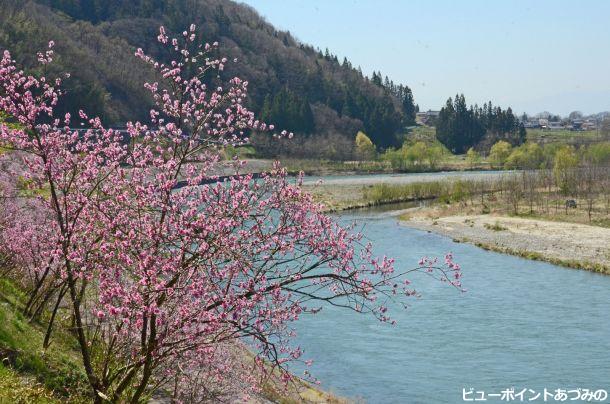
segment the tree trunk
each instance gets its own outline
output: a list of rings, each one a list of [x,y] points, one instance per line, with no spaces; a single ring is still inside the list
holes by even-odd
[[[50,339],[52,332],[54,321],[59,308],[61,302],[67,291],[67,288],[64,283],[61,288],[58,298],[51,314],[51,317],[48,324],[43,343],[43,348],[46,349],[50,346]]]
[[[37,305],[33,313],[31,313],[29,321],[34,321],[39,319],[46,306],[48,302],[52,297],[56,289],[51,286],[47,292],[44,295],[43,299]],[[34,309],[33,305],[30,309]]]
[[[38,297],[38,293],[50,271],[52,263],[52,259],[47,266],[43,274],[35,286],[33,290],[30,294],[30,297],[24,308],[24,316],[29,317],[32,306],[34,302]]]

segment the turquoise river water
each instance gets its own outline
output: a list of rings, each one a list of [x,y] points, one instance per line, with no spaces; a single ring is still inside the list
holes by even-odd
[[[395,257],[398,268],[413,268],[421,256],[442,256],[450,250],[463,268],[465,294],[424,275],[412,275],[410,279],[422,294],[421,298],[412,300],[408,310],[393,306],[391,313],[398,322],[395,326],[379,323],[372,317],[333,307],[326,307],[315,316],[306,316],[297,323],[297,342],[305,351],[305,357],[315,361],[308,370],[321,381],[322,388],[340,395],[369,403],[463,403],[463,389],[495,394],[512,387],[518,392],[528,389],[523,402],[544,402],[542,396],[532,401],[535,392],[578,388],[610,391],[610,277],[486,251],[468,244],[455,243],[448,238],[412,229],[399,224],[396,217],[378,209],[359,211],[341,215],[341,220],[356,222],[367,238],[373,242],[377,253]],[[488,402],[501,402],[500,397],[486,396]]]

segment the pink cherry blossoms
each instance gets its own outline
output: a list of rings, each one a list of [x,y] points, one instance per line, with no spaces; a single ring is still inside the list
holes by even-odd
[[[442,264],[423,258],[418,269],[395,271],[392,258],[373,256],[371,244],[363,244],[361,235],[342,227],[321,212],[321,207],[278,165],[258,179],[239,173],[244,162],[234,161],[235,174],[231,179],[214,183],[211,169],[219,163],[222,147],[247,143],[249,132],[270,132],[273,127],[257,120],[245,106],[248,82],[233,77],[224,85],[210,85],[207,78],[220,76],[228,59],[213,57],[219,44],[198,44],[195,25],[173,39],[162,27],[157,39],[173,54],[173,61],[160,62],[138,49],[135,55],[157,72],[160,81],[145,84],[157,107],[150,111],[150,122],[127,122],[128,139],[81,111],[78,118],[55,116],[53,110],[61,94],[61,81],[31,76],[18,69],[7,50],[0,61],[0,107],[17,127],[0,122],[0,144],[13,151],[6,155],[32,192],[17,191],[7,179],[3,192],[0,250],[12,261],[14,275],[31,293],[29,312],[67,300],[93,399],[137,402],[161,387],[173,392],[176,399],[192,399],[197,394],[219,394],[213,390],[233,376],[247,382],[248,390],[256,391],[256,377],[278,366],[287,378],[285,363],[301,358],[301,349],[290,345],[290,323],[323,304],[331,304],[374,315],[378,320],[391,322],[386,303],[416,294],[404,274],[423,270],[459,288],[460,268],[448,254]],[[240,371],[241,362],[233,359],[243,341],[256,355],[256,371]],[[52,63],[52,49],[38,55],[41,64]],[[73,120],[90,128],[86,132],[70,130]]]

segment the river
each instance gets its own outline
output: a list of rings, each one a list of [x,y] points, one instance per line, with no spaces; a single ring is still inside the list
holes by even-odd
[[[379,323],[372,317],[333,307],[326,307],[316,315],[303,317],[296,325],[298,336],[296,341],[305,351],[304,359],[314,359],[314,364],[307,369],[321,381],[322,388],[342,396],[373,403],[462,403],[463,388],[495,394],[512,387],[518,392],[524,389],[536,391],[580,388],[610,390],[610,277],[584,271],[573,270],[483,250],[468,244],[455,243],[448,238],[412,229],[400,224],[387,208],[355,211],[341,215],[340,220],[356,223],[374,244],[377,253],[394,257],[398,268],[413,268],[421,256],[442,256],[450,250],[463,268],[465,294],[420,274],[409,277],[423,296],[412,300],[408,310],[393,306],[390,311],[398,322],[395,326]],[[529,391],[523,402],[534,396]],[[500,402],[499,396],[486,401]],[[541,397],[533,402],[544,402]]]

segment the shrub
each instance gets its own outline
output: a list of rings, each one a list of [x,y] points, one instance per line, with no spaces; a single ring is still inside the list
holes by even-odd
[[[375,158],[376,154],[376,150],[375,146],[368,136],[364,132],[360,131],[356,134],[355,144],[357,157],[362,160],[371,160]]]
[[[509,156],[511,152],[511,146],[509,142],[503,141],[499,141],[491,147],[490,152],[489,159],[493,166],[498,167],[502,167]]]
[[[575,169],[578,165],[578,158],[574,148],[570,146],[565,146],[560,148],[555,155],[553,169],[555,180],[562,193],[568,195],[574,193],[576,186]]]

